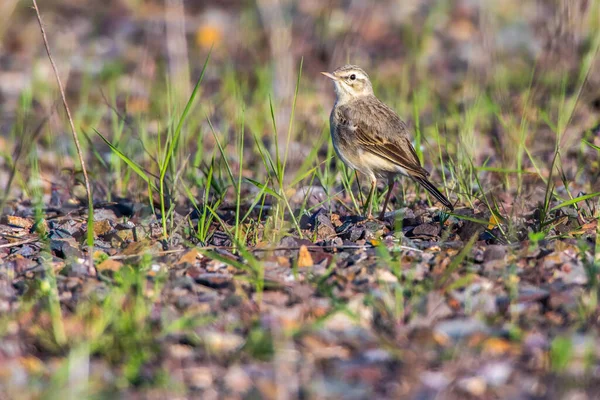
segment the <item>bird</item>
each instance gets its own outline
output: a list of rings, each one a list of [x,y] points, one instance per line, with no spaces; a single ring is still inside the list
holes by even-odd
[[[331,72],[320,72],[333,81],[336,95],[336,100],[330,115],[330,131],[334,148],[339,158],[349,167],[360,172],[368,177],[371,183],[366,218],[372,219],[372,204],[378,178],[388,178],[388,190],[379,219],[383,220],[394,185],[394,178],[399,175],[407,176],[420,184],[448,209],[453,211],[453,205],[429,180],[429,172],[423,168],[411,142],[409,128],[397,113],[375,96],[369,77],[365,71],[356,65],[345,65]]]

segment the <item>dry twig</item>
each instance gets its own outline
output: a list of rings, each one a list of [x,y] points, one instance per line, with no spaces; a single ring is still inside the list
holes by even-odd
[[[55,76],[61,97],[67,116],[83,174],[88,203],[88,245],[89,267],[93,269],[93,231],[90,226],[93,218],[93,201],[91,189],[83,155],[66,97],[64,89],[58,71],[57,67],[53,59],[41,17],[36,0],[32,0],[41,32],[45,48]]]

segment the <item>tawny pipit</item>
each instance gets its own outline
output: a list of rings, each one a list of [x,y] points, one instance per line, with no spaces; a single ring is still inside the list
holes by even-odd
[[[388,178],[388,192],[379,218],[383,219],[394,184],[394,177],[399,174],[407,176],[418,182],[446,207],[453,211],[453,204],[426,178],[430,175],[422,166],[409,138],[409,132],[406,125],[393,110],[382,102],[374,95],[372,86],[368,76],[361,68],[353,65],[347,65],[336,69],[333,73],[321,72],[333,80],[337,98],[330,116],[330,127],[333,144],[337,154],[346,165],[367,175],[371,182],[368,204],[367,218],[372,218],[372,201],[378,177]]]

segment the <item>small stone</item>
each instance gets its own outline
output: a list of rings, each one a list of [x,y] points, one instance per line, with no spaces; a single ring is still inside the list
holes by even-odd
[[[21,256],[26,258],[31,257],[37,252],[32,246],[28,245],[23,245],[22,247],[15,252],[15,254],[21,255]]]
[[[231,353],[238,350],[244,343],[244,339],[239,335],[231,333],[212,331],[205,331],[201,336],[202,340],[209,351],[217,353]]]
[[[412,231],[412,236],[426,236],[435,237],[439,235],[440,231],[440,226],[437,224],[422,224],[415,227]]]
[[[437,332],[445,335],[453,339],[458,340],[472,335],[479,332],[486,333],[488,330],[487,326],[482,322],[475,319],[468,318],[466,319],[455,319],[442,321],[436,325],[435,330]]]
[[[325,191],[322,186],[304,186],[296,191],[290,198],[290,202],[297,204],[306,202],[306,206],[311,208],[318,206],[323,206],[328,207],[330,202],[329,200],[330,198]]]
[[[475,235],[479,235],[485,228],[478,222],[471,221],[465,220],[462,225],[457,232],[459,236],[462,241],[466,242]],[[468,216],[476,218],[483,219],[483,216],[478,214],[473,214]],[[457,214],[466,214],[464,213],[460,213],[461,210],[457,210]]]
[[[446,376],[443,372],[437,371],[425,371],[420,374],[420,379],[423,384],[433,389],[438,390],[442,390],[446,388],[451,383],[451,379]]]
[[[550,295],[549,291],[545,289],[533,286],[528,286],[522,285],[519,289],[518,297],[517,301],[520,303],[527,302],[537,302],[535,301],[543,302],[547,301]]]
[[[556,275],[558,277],[562,277],[564,283],[570,285],[586,285],[588,281],[588,277],[584,267],[581,262],[574,262],[571,264],[563,264],[559,271]]]
[[[379,363],[389,361],[393,359],[392,354],[386,350],[381,348],[375,348],[365,351],[363,354],[363,356],[367,362],[375,363]]]
[[[329,217],[323,212],[320,212],[316,215],[315,222],[317,232],[317,236],[320,240],[331,238],[336,236],[336,232],[334,227]]]
[[[177,344],[173,344],[168,347],[169,355],[172,357],[179,360],[189,359],[193,356],[194,352],[192,347],[187,345]]]
[[[377,269],[375,274],[378,281],[382,282],[391,283],[396,283],[398,282],[398,278],[392,273],[389,270],[385,269]]]
[[[506,362],[494,362],[496,363],[487,364],[483,369],[481,373],[487,384],[491,386],[498,387],[506,384],[512,373],[512,368],[510,364]]]
[[[237,393],[244,393],[248,391],[252,386],[252,381],[248,375],[239,365],[234,365],[229,368],[227,372],[223,378],[225,385],[233,391]]]
[[[368,221],[364,223],[365,233],[364,239],[369,240],[376,239],[382,237],[387,231],[385,224],[379,221]]]
[[[17,254],[20,254],[10,261],[6,263],[6,266],[13,269],[16,274],[22,274],[32,269],[38,265],[36,261],[20,253]]]
[[[157,252],[161,250],[161,246],[159,242],[152,243],[148,240],[144,240],[142,241],[129,243],[126,248],[122,251],[122,255],[140,255],[146,253],[153,253]]]
[[[115,229],[118,230],[131,230],[135,228],[136,227],[134,223],[131,221],[128,221],[124,222],[120,222],[115,225]]]
[[[364,237],[366,229],[363,225],[353,225],[342,236],[342,238],[346,239],[351,242],[355,242]]]
[[[98,208],[94,210],[94,220],[96,224],[96,222],[107,221],[113,221],[118,219],[119,218],[112,209],[108,208]]]
[[[82,252],[78,249],[70,245],[70,241],[64,240],[50,240],[50,249],[55,255],[57,257],[65,259],[68,258],[83,258]]]
[[[211,369],[207,367],[194,367],[190,368],[184,369],[184,375],[187,381],[191,388],[197,390],[202,389],[206,389],[212,386],[213,380]]]
[[[94,233],[95,237],[102,236],[108,233],[113,229],[109,220],[102,220],[100,221],[94,221],[93,228]]]
[[[483,255],[483,261],[488,262],[498,260],[503,260],[507,253],[507,246],[499,245],[489,245],[486,249]]]
[[[542,349],[540,350],[546,351],[549,347],[549,342],[546,336],[539,332],[531,332],[526,334],[523,340],[523,346],[526,350],[531,352],[535,350]]]
[[[486,383],[484,379],[480,377],[472,377],[460,379],[457,383],[458,387],[465,392],[474,396],[480,396],[484,395],[487,389]]]
[[[60,231],[68,234],[69,235],[74,236],[79,233],[81,232],[82,228],[81,224],[76,222],[73,220],[67,220],[60,224],[61,225],[56,226],[56,231]]]
[[[134,240],[133,230],[118,230],[116,234],[122,241],[126,242],[130,242]]]

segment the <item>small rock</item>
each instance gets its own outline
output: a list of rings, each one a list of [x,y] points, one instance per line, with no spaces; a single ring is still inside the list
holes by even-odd
[[[557,277],[562,277],[564,283],[568,284],[583,285],[587,284],[588,280],[588,277],[583,266],[581,262],[572,262],[574,263],[564,264],[556,274]]]
[[[142,241],[129,243],[126,248],[122,251],[122,255],[139,255],[147,253],[151,253],[150,254],[158,252],[162,250],[162,245],[158,242],[153,243],[147,239]]]
[[[211,237],[208,243],[214,246],[220,246],[227,247],[232,245],[231,239],[228,234],[225,233],[220,231],[215,231]]]
[[[540,350],[546,351],[549,347],[549,342],[546,336],[539,332],[531,332],[527,333],[523,341],[523,347],[528,351],[533,351],[537,349],[542,349]]]
[[[389,270],[385,269],[377,269],[375,274],[378,281],[382,282],[391,283],[396,283],[398,282],[398,278],[392,273]]]
[[[205,331],[201,336],[203,342],[206,346],[211,352],[220,353],[231,353],[238,350],[244,343],[244,339],[240,336],[236,334],[223,332],[209,331]]]
[[[468,221],[470,220],[465,220],[460,227],[457,232],[460,237],[462,241],[467,241],[475,235],[477,235],[483,231],[485,227],[478,222]],[[471,210],[463,209],[455,211],[458,214],[464,215],[479,219],[487,219],[484,215],[478,214],[474,214]]]
[[[16,274],[22,274],[32,269],[38,265],[38,263],[32,259],[24,256],[22,257],[16,257],[10,261],[6,262],[5,266],[13,269]]]
[[[480,377],[472,377],[460,379],[457,383],[458,388],[465,392],[474,396],[480,396],[484,395],[487,389],[486,381]]]
[[[367,362],[374,363],[378,363],[385,362],[389,361],[393,359],[392,355],[387,350],[380,348],[376,348],[365,351],[363,354],[363,356]]]
[[[229,368],[227,372],[223,378],[225,385],[233,391],[237,393],[244,393],[248,391],[252,386],[252,381],[248,375],[239,365],[234,365]]]
[[[488,262],[496,260],[503,260],[507,253],[507,246],[499,245],[489,245],[486,249],[483,255],[483,261]]]
[[[476,319],[468,318],[466,319],[455,319],[442,321],[436,325],[435,330],[440,333],[445,335],[455,340],[463,339],[479,332],[487,333],[488,329],[487,326],[482,322]]]
[[[56,232],[57,231],[63,231],[63,232],[68,234],[69,235],[74,236],[81,231],[82,227],[80,223],[78,223],[73,220],[68,220],[55,227]]]
[[[373,397],[372,390],[366,385],[354,380],[339,380],[335,378],[326,379],[322,377],[314,380],[310,383],[310,387],[311,393],[318,393],[320,397],[326,399],[351,399],[349,400],[371,398]]]
[[[512,368],[510,364],[506,362],[494,362],[496,363],[487,364],[483,369],[481,373],[483,377],[488,385],[497,387],[506,384],[512,373]]]
[[[437,224],[422,224],[415,227],[412,231],[412,236],[426,236],[435,237],[439,235],[440,231],[440,226]]]
[[[193,356],[194,352],[192,347],[187,345],[177,344],[171,344],[168,349],[169,355],[174,358],[180,360],[189,359]]]
[[[545,289],[533,286],[528,286],[522,285],[519,289],[518,300],[517,298],[518,303],[529,302],[535,302],[537,301],[542,302],[546,302],[550,296],[550,292]]]
[[[368,240],[375,239],[382,237],[387,231],[385,224],[379,221],[368,221],[364,223],[365,235],[364,239]]]
[[[108,208],[96,208],[94,211],[94,224],[95,226],[97,222],[108,221],[113,221],[118,219],[119,218],[112,209]]]
[[[184,369],[184,375],[186,380],[192,389],[206,389],[212,386],[213,380],[211,369],[207,367],[193,367]]]
[[[446,376],[443,372],[437,371],[425,371],[420,374],[420,379],[423,384],[431,388],[439,391],[445,389],[451,383],[451,379]]]
[[[115,229],[118,230],[131,230],[135,228],[136,227],[134,223],[131,221],[128,221],[124,222],[119,222],[115,225]]]
[[[102,220],[98,221],[95,221],[93,225],[93,229],[95,237],[103,236],[104,235],[108,233],[113,229],[109,220]]]
[[[23,245],[22,247],[15,252],[15,254],[18,254],[25,258],[32,257],[37,251],[32,246],[28,245]]]
[[[285,236],[287,237],[282,238],[277,247],[282,248],[281,250],[276,250],[274,253],[275,256],[288,257],[292,258],[297,257],[298,250],[289,250],[286,248],[292,248],[301,246],[302,245],[311,246],[314,244],[310,241],[305,239],[296,238],[289,236]]]
[[[319,205],[327,207],[329,206],[329,197],[325,191],[322,186],[304,186],[296,191],[290,199],[290,202],[297,204],[304,203],[306,200],[306,205],[311,208]]]
[[[134,235],[132,230],[118,230],[116,234],[123,242],[130,242],[134,240]]]
[[[510,300],[509,296],[503,295],[501,295],[496,297],[495,302],[496,309],[501,313],[505,313],[509,310],[511,300]]]
[[[321,240],[331,238],[336,236],[336,232],[334,227],[329,217],[323,212],[318,212],[313,220],[315,221],[313,225],[316,226],[317,233],[317,237]]]
[[[422,221],[420,217],[416,216],[413,210],[409,208],[404,208],[400,210],[397,211],[402,213],[403,218],[402,225],[407,227],[411,227],[419,225]]]
[[[184,310],[192,306],[193,305],[197,304],[197,297],[195,296],[185,294],[181,294],[181,295],[176,296],[175,306],[180,310]]]
[[[347,244],[355,244],[355,242],[363,238],[365,234],[365,226],[361,224],[352,223],[347,221],[338,228],[337,231],[341,238],[349,242]]]
[[[63,240],[50,240],[50,249],[55,255],[57,257],[65,259],[68,258],[83,258],[82,252],[78,249],[70,245],[69,241]]]

